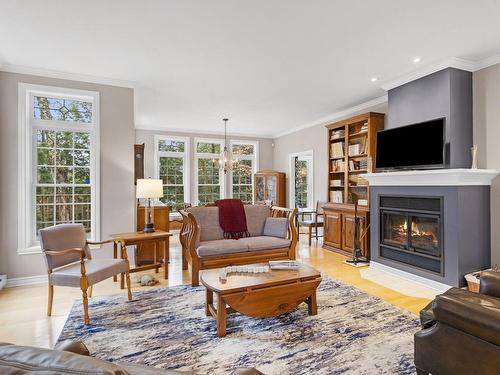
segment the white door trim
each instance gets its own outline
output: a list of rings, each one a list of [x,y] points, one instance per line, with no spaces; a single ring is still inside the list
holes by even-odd
[[[310,156],[311,158],[310,184],[311,188],[311,199],[310,201],[314,203],[314,152],[313,149],[295,153],[290,153],[289,156],[288,174],[289,178],[288,180],[289,188],[289,207],[295,207],[295,185],[294,162],[294,158],[302,156]],[[314,208],[313,206],[309,208]]]

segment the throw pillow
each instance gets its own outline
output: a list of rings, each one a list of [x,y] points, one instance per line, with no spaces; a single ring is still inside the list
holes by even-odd
[[[289,220],[286,218],[276,218],[268,217],[265,222],[263,234],[265,236],[269,236],[281,238],[286,238],[288,229],[288,224]]]

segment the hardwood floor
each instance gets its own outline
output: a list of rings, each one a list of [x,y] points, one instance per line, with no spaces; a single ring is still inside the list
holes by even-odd
[[[0,291],[0,342],[8,342],[24,345],[30,345],[42,347],[53,347],[62,329],[74,300],[82,298],[78,288],[55,287],[53,311],[52,317],[46,317],[47,293],[47,285],[32,285],[30,286],[4,289]],[[366,273],[360,269],[344,264],[345,257],[323,249],[313,240],[312,246],[308,247],[306,235],[302,235],[299,244],[298,259],[325,273],[331,277],[356,287],[416,314],[429,302],[429,298],[419,298],[412,296],[423,289],[421,285],[401,280],[398,292],[386,286],[395,281],[382,275],[377,278],[378,282],[371,281],[362,275]],[[181,266],[180,246],[177,234],[172,238],[171,245],[169,271],[169,279],[164,281],[162,273],[156,274],[152,270],[132,275],[132,281],[133,291],[143,290],[150,287],[141,287],[136,281],[141,275],[147,273],[155,275],[160,282],[155,287],[171,286],[190,283],[190,276],[188,271],[182,271]],[[119,290],[119,283],[113,283],[112,278],[94,286],[93,296],[98,296],[119,293],[123,293],[126,301],[126,291]]]

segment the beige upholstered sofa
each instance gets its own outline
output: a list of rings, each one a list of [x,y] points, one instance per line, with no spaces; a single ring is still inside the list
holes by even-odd
[[[236,240],[232,239],[224,239],[223,231],[219,224],[219,207],[191,207],[180,211],[183,218],[183,224],[180,234],[180,239],[183,250],[183,269],[188,269],[188,262],[191,267],[192,286],[199,286],[199,270],[222,267],[230,265],[236,265],[266,262],[270,260],[295,259],[295,250],[298,239],[298,235],[295,224],[295,218],[297,214],[297,209],[290,209],[278,207],[271,207],[264,205],[244,205],[247,225],[250,236]]]

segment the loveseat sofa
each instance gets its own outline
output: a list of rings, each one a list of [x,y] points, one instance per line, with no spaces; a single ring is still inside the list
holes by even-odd
[[[418,375],[430,374],[442,375],[463,374],[474,374],[491,375],[500,373],[500,273],[491,271],[482,272],[480,280],[480,294],[457,288],[452,288],[443,294],[437,296],[434,301],[421,311],[420,316],[423,329],[414,335],[415,363]]]
[[[250,237],[241,238],[237,240],[233,239],[224,239],[223,231],[219,224],[219,208],[214,206],[206,207],[191,207],[180,211],[183,219],[183,224],[180,234],[180,240],[183,251],[183,269],[187,269],[189,263],[191,267],[191,281],[193,286],[199,286],[199,270],[217,268],[232,265],[238,265],[296,258],[295,251],[298,239],[298,234],[295,224],[295,218],[298,210],[279,207],[271,207],[264,205],[244,205],[247,226]]]

